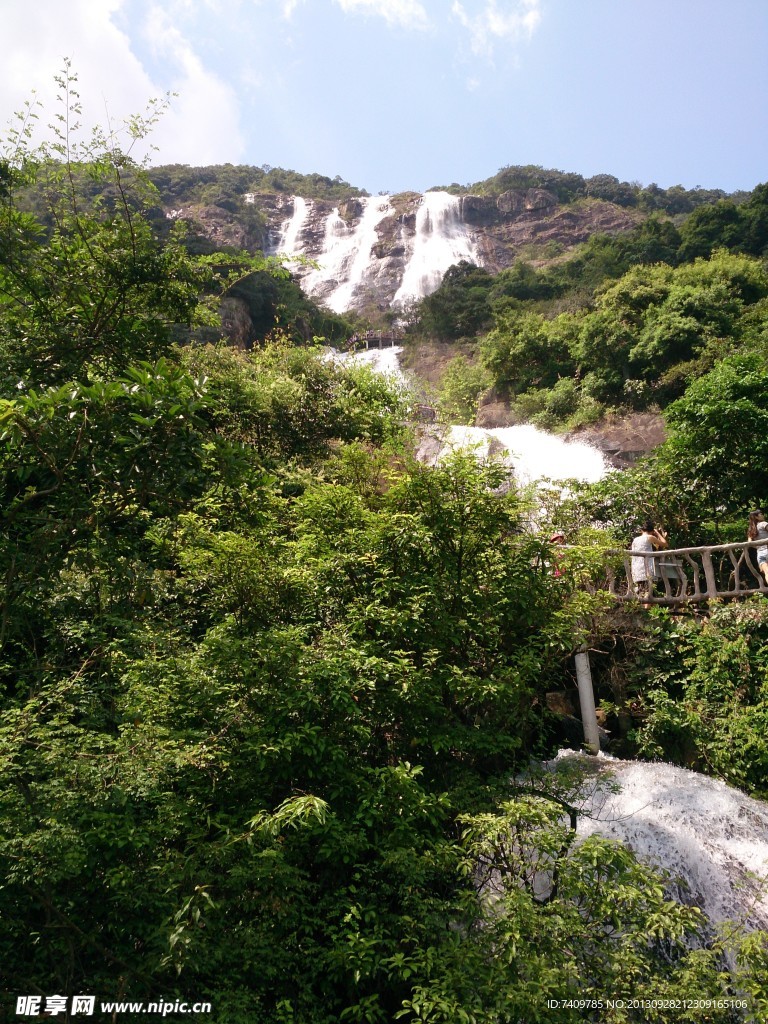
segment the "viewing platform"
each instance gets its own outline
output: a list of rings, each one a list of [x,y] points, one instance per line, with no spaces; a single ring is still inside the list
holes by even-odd
[[[720,545],[661,550],[651,553],[614,549],[609,552],[613,559],[608,566],[608,591],[618,602],[639,601],[645,604],[673,606],[697,604],[719,599],[741,599],[759,593],[768,594],[768,585],[758,567],[756,554],[757,548],[766,547],[766,541],[745,541]],[[648,565],[646,576],[653,582],[647,595],[633,579],[632,572],[633,559],[644,559]]]

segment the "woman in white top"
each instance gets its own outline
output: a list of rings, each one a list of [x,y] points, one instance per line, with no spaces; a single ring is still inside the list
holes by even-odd
[[[650,596],[652,579],[656,576],[654,559],[643,557],[633,557],[631,561],[631,571],[636,593],[642,597]],[[657,529],[653,522],[649,520],[643,526],[638,536],[633,539],[630,550],[637,552],[651,552],[668,546],[667,535],[665,531]]]
[[[763,514],[759,509],[749,513],[748,539],[751,541],[762,540],[768,541],[768,525]],[[755,549],[757,559],[758,567],[768,584],[768,544],[759,546]]]

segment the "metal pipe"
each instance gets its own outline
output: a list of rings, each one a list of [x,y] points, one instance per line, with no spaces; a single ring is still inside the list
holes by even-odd
[[[582,647],[575,653],[575,663],[579,696],[581,715],[585,741],[584,746],[590,754],[598,754],[600,749],[599,731],[597,722],[593,686],[588,651],[586,647]]]

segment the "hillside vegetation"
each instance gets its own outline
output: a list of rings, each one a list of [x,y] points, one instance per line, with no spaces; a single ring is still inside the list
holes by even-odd
[[[476,387],[465,403],[464,418],[473,416],[483,392],[490,390],[507,401],[513,416],[550,429],[573,428],[599,420],[608,412],[666,407],[723,358],[739,354],[761,357],[766,341],[766,253],[768,249],[768,186],[760,185],[741,205],[725,199],[696,209],[679,225],[655,215],[621,236],[593,236],[574,257],[537,267],[522,260],[495,276],[467,263],[450,269],[439,288],[413,311],[409,328],[414,346],[427,341],[460,344],[466,354],[474,355]]]

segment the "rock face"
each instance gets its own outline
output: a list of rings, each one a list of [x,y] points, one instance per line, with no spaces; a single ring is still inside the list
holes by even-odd
[[[473,195],[457,196],[440,191],[348,199],[340,203],[273,194],[250,194],[244,198],[254,215],[250,219],[217,207],[200,207],[166,212],[168,216],[182,216],[193,221],[197,230],[215,244],[306,257],[318,265],[292,267],[306,292],[338,313],[350,310],[371,314],[396,307],[403,308],[435,290],[449,267],[465,259],[496,273],[522,257],[539,263],[579,244],[596,232],[619,233],[634,227],[637,218],[628,210],[600,200],[584,200],[577,204],[561,205],[554,194],[541,188],[505,192],[497,197]]]
[[[666,429],[663,417],[659,413],[647,412],[637,412],[619,416],[611,416],[592,426],[583,428],[567,436],[572,440],[582,441],[590,444],[602,451],[607,461],[616,468],[626,468],[632,465],[640,458],[659,446],[666,438]]]
[[[218,205],[209,205],[195,204],[176,209],[164,209],[165,217],[171,220],[180,219],[188,222],[192,230],[192,235],[208,241],[213,249],[226,248],[253,251],[263,250],[269,243],[269,230],[260,219],[247,219],[239,216],[237,210],[230,210]]]

